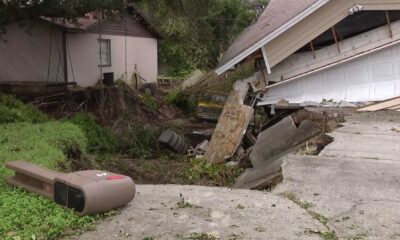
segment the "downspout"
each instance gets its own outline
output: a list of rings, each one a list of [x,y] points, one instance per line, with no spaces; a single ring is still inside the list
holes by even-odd
[[[64,81],[67,87],[68,83],[68,69],[67,46],[67,33],[66,29],[63,29],[62,36],[63,55],[64,67]]]

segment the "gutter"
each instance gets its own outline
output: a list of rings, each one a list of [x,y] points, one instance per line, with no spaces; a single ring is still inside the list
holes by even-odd
[[[216,68],[215,74],[220,75],[227,71],[233,67],[238,63],[256,51],[261,48],[292,27],[305,18],[310,15],[330,1],[331,0],[318,0],[318,1],[298,15],[293,18],[271,33],[240,54],[235,57],[225,64],[217,69]]]

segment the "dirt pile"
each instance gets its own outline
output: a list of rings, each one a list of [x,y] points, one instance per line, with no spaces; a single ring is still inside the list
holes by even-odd
[[[64,92],[36,98],[30,102],[42,111],[57,119],[63,119],[71,116],[78,112],[87,112],[93,114],[101,124],[114,128],[119,124],[129,123],[130,124],[156,123],[159,121],[169,120],[178,118],[182,115],[180,111],[174,107],[167,104],[164,100],[161,92],[155,92],[154,96],[131,89],[118,87],[109,87],[105,88],[74,89]],[[150,98],[154,101],[155,107],[148,106],[145,101]]]

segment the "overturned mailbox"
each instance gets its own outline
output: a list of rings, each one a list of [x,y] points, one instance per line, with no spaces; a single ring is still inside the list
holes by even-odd
[[[54,201],[58,204],[66,208],[73,209],[79,215],[91,215],[106,212],[125,205],[132,201],[135,195],[135,185],[132,179],[126,176],[95,170],[75,172],[67,174],[59,173],[33,164],[25,161],[7,162],[6,167],[15,171],[15,176],[9,177],[5,180],[11,185],[17,187],[21,187],[28,191],[35,193]]]

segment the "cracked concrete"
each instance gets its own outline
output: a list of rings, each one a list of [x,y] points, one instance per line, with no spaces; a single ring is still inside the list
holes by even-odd
[[[319,156],[302,156],[292,155],[285,158],[283,167],[284,181],[274,191],[275,193],[292,192],[302,199],[313,204],[313,210],[328,218],[328,226],[335,231],[339,239],[400,239],[400,135],[391,129],[400,127],[400,114],[389,112],[379,112],[381,113],[355,114],[347,118],[343,127],[330,134],[335,140],[323,150]]]
[[[190,239],[191,234],[196,233],[210,234],[218,239],[304,239],[315,240],[320,239],[318,235],[307,232],[327,231],[323,225],[309,216],[305,210],[288,200],[279,196],[265,192],[245,190],[232,190],[224,188],[216,188],[193,186],[159,185],[161,186],[138,185],[138,196],[131,204],[121,211],[121,214],[100,224],[95,231],[86,233],[77,239],[100,239],[104,240],[113,239],[143,239],[153,237],[157,239]],[[182,200],[179,194],[182,194],[189,206],[181,208],[176,204]]]
[[[319,156],[308,156],[292,155],[286,156],[283,167],[284,181],[275,188],[273,192],[264,192],[193,186],[177,186],[173,185],[157,186],[138,186],[138,194],[134,201],[121,211],[121,214],[99,224],[97,230],[83,234],[79,239],[153,239],[199,239],[190,237],[192,233],[204,233],[211,234],[219,239],[334,239],[395,239],[400,239],[400,134],[394,130],[400,129],[400,114],[388,112],[356,114],[347,118],[344,126],[331,134],[335,139]],[[176,204],[183,201],[179,194],[183,194],[184,201],[183,208]],[[333,233],[329,238],[320,233]],[[294,198],[281,197],[289,194]]]

